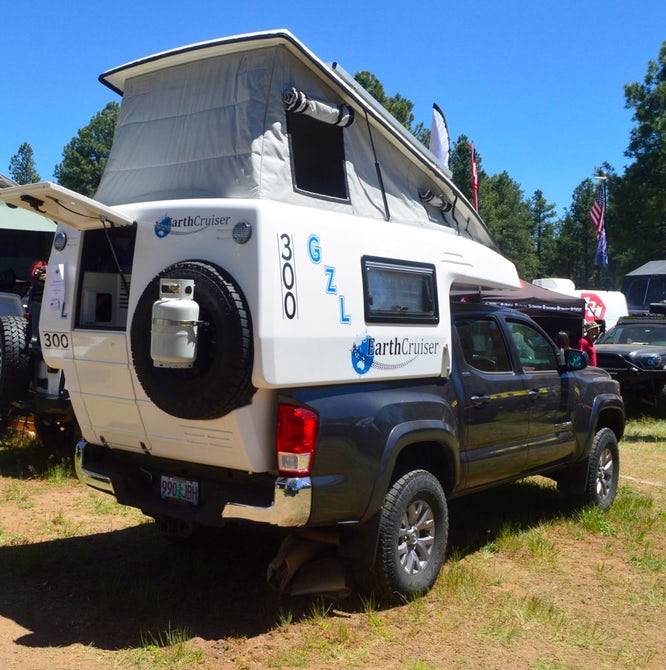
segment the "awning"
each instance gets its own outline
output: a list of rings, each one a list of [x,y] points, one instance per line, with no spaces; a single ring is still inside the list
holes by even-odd
[[[292,87],[283,93],[283,103],[286,111],[297,113],[301,113],[328,124],[343,127],[349,127],[354,121],[354,110],[346,104],[338,105],[334,103],[310,98],[304,92]]]

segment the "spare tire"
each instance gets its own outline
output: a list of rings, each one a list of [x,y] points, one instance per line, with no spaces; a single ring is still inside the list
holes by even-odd
[[[0,318],[0,405],[9,403],[18,400],[25,400],[28,396],[31,373],[31,357],[28,345],[29,341],[29,325],[26,318],[18,316],[5,316]]]
[[[185,419],[212,419],[220,417],[241,406],[248,404],[256,389],[252,385],[253,344],[250,311],[240,287],[226,271],[211,263],[195,260],[188,260],[171,265],[154,277],[143,292],[137,304],[130,330],[132,360],[138,378],[145,392],[155,405],[170,415]],[[194,300],[199,304],[199,321],[196,359],[192,368],[176,368],[154,367],[151,355],[151,329],[153,304],[159,297],[159,285],[162,278],[194,279]]]

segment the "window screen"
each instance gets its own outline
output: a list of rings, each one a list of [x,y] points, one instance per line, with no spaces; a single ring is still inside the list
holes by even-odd
[[[345,171],[345,158],[344,153],[343,128],[333,125],[327,124],[302,114],[287,113],[290,141],[294,184],[297,190],[326,197],[347,200],[348,195]]]

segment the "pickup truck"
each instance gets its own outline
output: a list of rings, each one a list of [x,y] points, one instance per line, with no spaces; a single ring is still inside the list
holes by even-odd
[[[44,281],[39,324],[41,354],[47,368],[61,372],[81,438],[74,449],[79,479],[154,517],[163,533],[184,537],[195,527],[249,520],[291,530],[295,536],[325,535],[362,584],[390,601],[422,593],[432,586],[446,555],[448,527],[447,499],[534,474],[553,476],[561,489],[606,509],[613,501],[618,483],[618,442],[624,430],[624,408],[617,384],[602,370],[587,367],[582,352],[561,354],[544,332],[525,316],[486,307],[451,304],[451,286],[519,288],[516,266],[499,252],[483,219],[453,181],[451,171],[395,120],[336,63],[328,65],[285,30],[226,37],[148,56],[106,71],[99,80],[123,98],[109,158],[94,199],[48,182],[1,189],[0,198],[58,222]]]
[[[335,529],[339,536],[339,552],[361,584],[388,601],[424,592],[432,586],[446,557],[448,529],[447,500],[536,474],[554,479],[562,492],[607,510],[616,495],[619,472],[618,440],[623,436],[625,417],[618,384],[604,371],[587,366],[585,354],[574,349],[561,353],[539,326],[518,311],[452,302],[453,360],[451,375],[443,378],[284,389],[279,393],[276,422],[276,462],[288,465],[299,475],[276,472],[256,475],[140,454],[130,454],[83,442],[77,448],[77,467],[80,478],[89,485],[113,493],[121,503],[138,507],[168,533],[185,533],[197,524],[218,525],[234,518],[303,529]]]

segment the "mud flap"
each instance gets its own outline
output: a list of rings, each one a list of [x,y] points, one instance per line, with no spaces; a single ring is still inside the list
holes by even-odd
[[[338,533],[325,531],[317,532],[312,531],[287,536],[282,543],[276,556],[269,565],[267,571],[267,583],[279,591],[292,596],[321,594],[337,599],[347,597],[351,592],[343,565],[337,556],[331,550],[337,548],[339,541]]]

